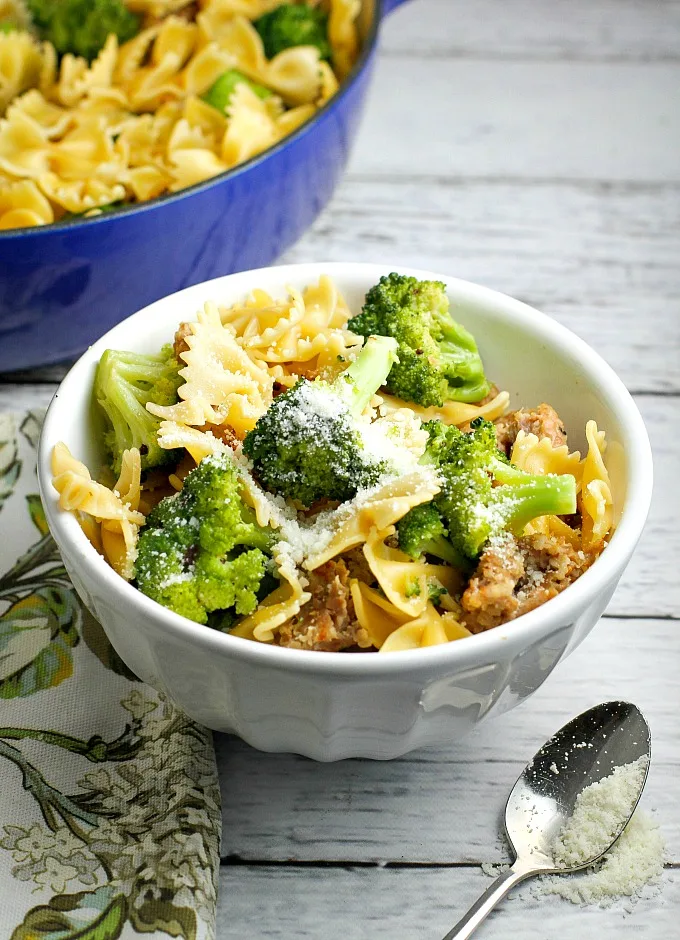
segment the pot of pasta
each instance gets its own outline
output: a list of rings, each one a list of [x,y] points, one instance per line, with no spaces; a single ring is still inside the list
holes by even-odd
[[[304,232],[327,203],[343,171],[363,106],[381,17],[401,0],[308,0],[299,3],[276,0],[4,0],[0,8],[0,372],[71,359],[131,312],[169,293],[216,276],[268,265]]]

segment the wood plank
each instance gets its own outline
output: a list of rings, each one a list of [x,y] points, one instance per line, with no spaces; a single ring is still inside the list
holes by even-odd
[[[367,940],[439,940],[489,885],[489,879],[475,868],[408,870],[379,869],[357,870],[310,869],[290,867],[221,867],[217,915],[217,940],[291,940]],[[529,896],[529,885],[520,888],[518,894],[504,901],[486,922],[478,935],[486,940],[506,940],[510,937],[572,940],[591,935],[609,938],[671,938],[676,930],[680,898],[680,880],[675,872],[667,872],[661,896],[640,901],[631,914],[626,914],[622,901],[610,908],[582,908],[555,898],[536,899]]]
[[[576,714],[601,701],[626,698],[636,702],[645,712],[652,728],[654,757],[643,805],[654,810],[666,838],[670,860],[680,862],[680,804],[668,795],[675,791],[680,744],[677,716],[677,677],[680,666],[677,622],[612,620],[602,620],[584,644],[560,666],[533,698],[513,711],[482,726],[466,740],[454,745],[420,752],[389,763],[353,760],[323,766],[297,756],[260,754],[232,737],[216,735],[216,749],[222,785],[223,823],[222,856],[235,855],[242,859],[271,861],[412,862],[464,863],[503,860],[508,856],[500,836],[500,819],[508,792],[525,763],[550,734]]]
[[[673,142],[680,138],[680,110],[676,106],[680,67],[674,63],[530,62],[398,57],[379,60],[363,128],[350,164],[352,171],[375,175],[425,172],[438,176],[465,175],[527,179],[571,179],[680,181],[680,167]]]
[[[677,497],[676,486],[677,468],[680,462],[680,440],[676,432],[679,398],[650,395],[637,396],[637,401],[647,425],[655,455],[655,486],[649,520],[639,546],[608,609],[611,615],[659,617],[680,615],[680,582],[676,575],[676,560],[680,555],[680,533],[677,521]],[[48,386],[0,386],[0,411],[44,406],[49,402],[53,389]]]
[[[680,255],[680,188],[662,186],[571,183],[513,183],[506,180],[364,178],[351,176],[340,188],[334,202],[309,233],[281,260],[288,262],[364,259],[380,263],[420,267],[484,284],[528,302],[550,314],[583,337],[611,363],[631,390],[680,390],[680,371],[674,367],[680,342],[680,277],[677,260]]]
[[[680,5],[675,0],[656,2],[639,0],[579,0],[480,0],[419,0],[406,5],[384,23],[382,37],[383,55],[442,56],[454,58],[591,60],[602,61],[660,61],[680,58]]]

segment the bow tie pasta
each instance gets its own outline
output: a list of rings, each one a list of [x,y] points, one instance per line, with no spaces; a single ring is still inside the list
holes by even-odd
[[[50,0],[7,0],[0,4],[0,229],[42,225],[72,217],[87,217],[186,188],[227,171],[277,143],[311,118],[336,92],[358,57],[357,0],[312,0],[306,3],[283,3],[279,0]]]

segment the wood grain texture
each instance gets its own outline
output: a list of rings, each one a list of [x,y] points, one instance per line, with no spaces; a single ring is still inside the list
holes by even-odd
[[[379,174],[428,174],[440,176],[464,175],[539,180],[559,179],[679,182],[680,167],[673,141],[680,139],[680,110],[677,106],[680,65],[673,63],[532,62],[412,57],[379,59],[363,127],[350,166],[353,172]]]
[[[382,33],[382,54],[430,57],[541,60],[655,62],[680,59],[680,4],[675,0],[545,0],[475,0],[413,0],[385,22]]]
[[[288,867],[222,867],[218,911],[218,938],[225,940],[362,940],[439,940],[491,882],[478,868],[407,870],[336,870]],[[606,940],[636,938],[667,940],[676,935],[677,913],[680,908],[680,878],[677,872],[667,872],[662,895],[639,903],[631,915],[626,913],[621,902],[608,910],[599,908],[583,909],[555,898],[535,899],[528,895],[528,883],[499,906],[478,933],[480,940],[552,940],[595,936]]]
[[[498,833],[506,797],[520,770],[547,737],[573,716],[602,700],[627,699],[637,702],[652,726],[654,757],[643,805],[654,810],[666,838],[671,861],[680,861],[680,803],[669,795],[676,790],[680,737],[677,719],[677,677],[680,670],[679,623],[670,621],[637,621],[605,619],[529,701],[507,714],[485,724],[465,740],[452,746],[421,751],[390,763],[353,760],[323,766],[297,756],[260,754],[232,737],[215,736],[223,797],[223,856],[234,855],[244,859],[362,862],[412,862],[463,863],[504,860],[508,855]]]

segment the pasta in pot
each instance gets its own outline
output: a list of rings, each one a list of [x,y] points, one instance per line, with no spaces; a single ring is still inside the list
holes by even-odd
[[[120,575],[175,612],[251,641],[308,650],[371,650],[387,653],[447,644],[508,621],[550,599],[581,575],[605,547],[613,526],[611,487],[605,461],[605,434],[590,420],[586,426],[587,455],[569,449],[560,419],[549,405],[505,414],[510,395],[491,386],[485,399],[473,403],[449,399],[429,406],[385,392],[397,355],[407,356],[403,341],[382,334],[359,335],[362,325],[328,276],[277,297],[258,289],[231,307],[210,303],[178,327],[173,344],[154,356],[107,350],[98,369],[94,392],[108,420],[107,442],[118,478],[111,488],[95,480],[61,443],[54,450],[53,473],[61,507],[76,514],[89,540]],[[313,443],[317,470],[332,489],[345,442],[377,471],[363,480],[364,465],[352,463],[348,491],[305,500],[298,484],[310,467],[298,462],[293,477],[271,485],[253,443],[278,413],[283,416],[267,444],[279,469],[291,455]],[[444,286],[390,274],[418,297]],[[468,352],[474,344],[467,333],[458,332]],[[363,389],[361,376],[371,375],[371,385]],[[332,437],[338,420],[342,437]]]
[[[0,136],[0,229],[48,224],[70,216],[89,217],[129,203],[145,201],[208,180],[268,149],[312,117],[336,92],[356,60],[360,48],[356,23],[358,0],[320,0],[303,5],[322,17],[331,54],[328,62],[316,45],[294,44],[268,57],[258,28],[259,18],[280,9],[283,0],[124,0],[140,27],[137,34],[122,43],[112,32],[92,62],[69,51],[62,55],[33,28],[21,2],[0,4],[0,25],[11,25],[12,31],[0,34]],[[226,100],[212,100],[214,86],[227,75],[234,84]]]

